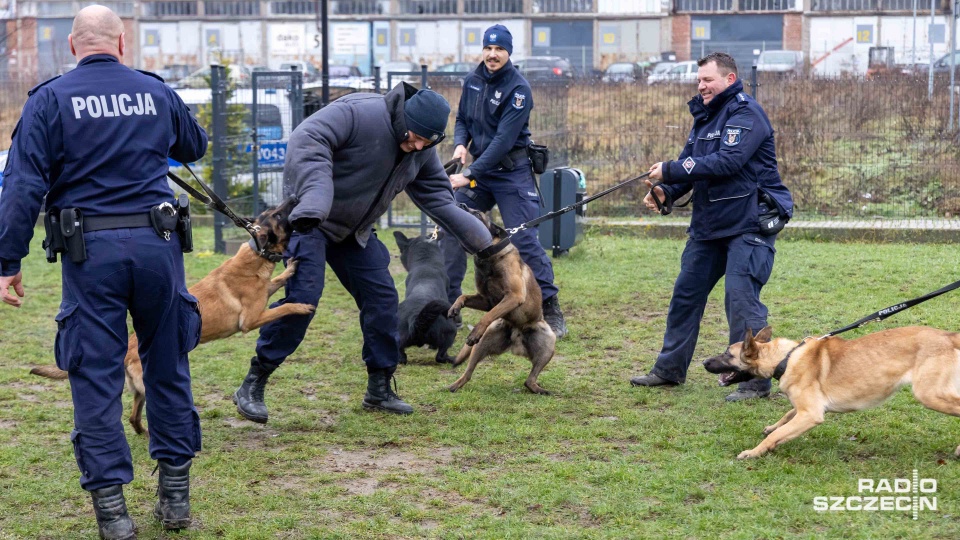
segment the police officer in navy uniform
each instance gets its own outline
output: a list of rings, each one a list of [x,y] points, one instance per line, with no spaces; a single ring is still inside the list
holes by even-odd
[[[77,68],[32,89],[14,133],[5,172],[5,188],[0,204],[0,295],[5,303],[19,308],[24,294],[20,261],[26,256],[44,196],[48,211],[73,216],[61,225],[70,248],[62,256],[62,301],[58,315],[55,354],[58,366],[68,372],[73,399],[75,427],[71,436],[82,488],[91,492],[101,539],[135,538],[134,524],[127,513],[122,487],[134,479],[131,455],[121,423],[128,310],[139,340],[147,402],[151,457],[159,462],[158,500],[153,511],[167,530],[189,526],[189,467],[201,444],[199,417],[193,403],[187,353],[199,342],[200,322],[197,300],[186,291],[181,243],[174,229],[152,225],[149,214],[160,211],[157,222],[166,224],[175,196],[166,181],[168,156],[181,162],[193,162],[204,155],[208,138],[176,94],[155,75],[129,69],[119,62],[125,50],[123,21],[106,7],[94,5],[82,9],[74,20],[69,42],[78,63]]]
[[[397,194],[404,190],[414,203],[473,253],[493,245],[490,234],[480,221],[456,205],[448,178],[434,146],[443,139],[451,107],[437,92],[401,83],[385,95],[358,93],[340,98],[308,118],[291,133],[284,170],[284,189],[300,200],[290,217],[294,229],[285,258],[297,260],[297,272],[287,283],[285,297],[273,306],[289,302],[317,305],[324,290],[325,268],[328,264],[358,305],[363,339],[362,356],[368,375],[367,391],[361,404],[366,409],[398,414],[411,414],[414,409],[395,393],[389,384],[400,359],[398,320],[399,298],[388,266],[392,257],[372,229]],[[262,327],[248,374],[233,398],[242,417],[264,424],[269,418],[263,395],[268,378],[299,346],[312,319],[313,315],[291,315]]]
[[[513,50],[512,34],[505,26],[497,24],[487,29],[483,37],[483,62],[465,79],[456,119],[454,157],[465,163],[468,150],[474,159],[469,168],[450,177],[458,202],[485,212],[498,205],[505,226],[510,229],[539,216],[540,200],[527,152],[530,143],[529,118],[534,105],[529,84],[509,60]],[[542,292],[544,318],[560,339],[567,334],[567,327],[559,305],[552,264],[538,239],[537,230],[533,228],[519,232],[512,237],[524,261],[534,273]],[[443,244],[446,268],[450,282],[448,295],[453,303],[461,295],[461,285],[466,272],[466,255],[456,242],[446,240]]]
[[[760,292],[770,276],[774,261],[776,233],[792,214],[793,204],[789,190],[782,184],[777,166],[773,129],[764,111],[755,100],[744,92],[734,59],[726,53],[712,53],[698,61],[699,94],[688,103],[695,122],[679,159],[654,164],[650,169],[650,180],[663,180],[643,201],[648,208],[656,209],[655,195],[668,209],[673,202],[693,189],[693,209],[688,241],[681,259],[681,270],[674,286],[662,349],[650,373],[630,380],[634,386],[671,386],[683,383],[697,343],[701,321],[708,296],[721,277],[725,276],[725,306],[731,344],[742,340],[748,327],[755,332],[767,325],[767,309],[760,300]],[[766,379],[741,383],[738,391],[726,397],[729,402],[769,396],[771,382]]]

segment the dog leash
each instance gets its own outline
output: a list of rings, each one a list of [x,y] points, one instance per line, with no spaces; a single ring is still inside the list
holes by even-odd
[[[255,246],[255,250],[258,255],[273,262],[278,262],[279,255],[266,251],[265,246],[261,246],[257,237],[260,227],[249,220],[238,216],[207,184],[200,179],[188,164],[184,163],[181,165],[188,170],[204,191],[206,195],[198,191],[174,173],[168,170],[167,176],[192,196],[209,208],[219,212],[231,219],[236,225],[249,233]]]
[[[960,281],[956,281],[937,290],[916,298],[887,307],[864,317],[855,322],[836,330],[829,332],[817,339],[825,339],[853,329],[861,327],[873,322],[877,322],[887,318],[897,313],[958,288],[960,288]]]
[[[513,228],[505,229],[511,237],[517,233],[576,209],[590,202],[607,195],[632,183],[650,176],[650,171],[639,176],[626,180],[599,193],[563,208],[551,212]],[[654,197],[655,201],[658,198]]]
[[[956,281],[937,290],[907,301],[899,303],[877,311],[858,320],[848,325],[820,336],[817,340],[822,340],[874,322],[878,322],[904,310],[951,291],[960,288],[960,281]],[[787,355],[776,367],[772,377],[779,380],[785,372],[791,354],[805,344],[810,337],[803,340],[793,349]]]

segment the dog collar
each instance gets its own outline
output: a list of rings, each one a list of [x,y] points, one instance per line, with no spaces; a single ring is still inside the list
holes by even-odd
[[[512,243],[511,237],[509,236],[499,242],[481,250],[474,255],[478,259],[487,259],[499,253]]]
[[[268,251],[265,249],[261,249],[254,240],[252,237],[248,244],[255,253],[259,256],[273,263],[279,263],[283,258],[283,254],[275,252]]]
[[[773,379],[780,380],[784,374],[787,368],[789,359],[794,352],[801,347],[806,343],[806,338],[797,345],[797,346],[790,350],[786,356],[776,367],[772,376]]]

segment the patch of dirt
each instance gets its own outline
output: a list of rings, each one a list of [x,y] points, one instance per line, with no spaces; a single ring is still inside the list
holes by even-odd
[[[14,429],[18,426],[17,422],[16,422],[12,420],[0,420],[0,429]]]
[[[41,400],[37,395],[33,394],[17,394],[17,398],[22,401],[32,402],[33,403],[37,403],[41,401]]]
[[[395,469],[399,468],[408,473],[431,473],[438,467],[452,462],[452,449],[446,448],[434,449],[429,457],[420,457],[412,453],[394,450],[360,450],[356,451],[337,449],[332,450],[328,455],[321,459],[320,468],[325,471],[343,473],[361,470],[368,471]]]
[[[338,485],[346,489],[350,495],[371,495],[375,493],[379,484],[378,480],[371,478],[358,478],[356,479],[342,480],[338,482]]]
[[[21,389],[28,390],[34,392],[48,392],[52,387],[44,384],[30,383],[19,381],[13,381],[15,382],[8,383],[6,387],[17,389]]]

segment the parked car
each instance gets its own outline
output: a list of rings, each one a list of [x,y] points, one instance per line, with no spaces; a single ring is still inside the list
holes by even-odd
[[[630,62],[618,62],[609,65],[604,72],[601,80],[606,83],[621,82],[638,82],[644,79],[644,69],[636,63]]]
[[[672,61],[662,61],[651,64],[646,68],[648,81],[649,83],[649,79],[652,75],[656,75],[659,77],[669,71],[672,67],[676,65],[676,62]]]
[[[960,75],[960,50],[956,50],[953,54],[957,58],[953,61],[949,53],[936,60],[933,65],[933,70],[935,74],[945,74],[949,77],[951,66],[951,62],[953,62],[957,69],[957,75]],[[916,70],[921,73],[927,73],[928,65],[924,65],[921,69]]]
[[[312,82],[318,80],[320,77],[320,72],[314,65],[309,62],[303,61],[281,62],[279,69],[281,71],[300,71],[303,75],[303,82]]]
[[[192,88],[209,88],[211,71],[209,66],[200,69],[174,83],[169,83],[170,87],[191,89]],[[229,77],[232,83],[237,87],[246,87],[250,86],[250,73],[248,69],[242,66],[233,65],[229,67]]]
[[[757,69],[758,73],[765,72],[785,76],[795,76],[800,75],[803,71],[803,55],[802,51],[783,50],[768,50],[760,53],[757,62]]]
[[[330,65],[328,69],[329,83],[330,87],[343,88],[351,88],[357,90],[371,90],[374,88],[373,77],[364,77],[362,73],[358,67],[353,65]]]
[[[420,82],[420,75],[421,69],[420,65],[410,61],[393,61],[387,62],[380,66],[380,85],[381,89],[388,89],[388,82],[391,88],[402,81],[418,85]],[[390,73],[416,73],[416,75],[393,75],[389,82],[388,77]]]
[[[675,64],[664,72],[660,73],[653,72],[648,76],[647,81],[648,85],[670,83],[679,83],[684,84],[693,83],[697,83],[697,78],[698,66],[696,61],[683,61]]]
[[[464,73],[469,73],[475,70],[478,66],[480,62],[454,62],[456,63],[445,64],[438,67],[433,71],[447,73],[447,72]]]
[[[527,80],[568,80],[577,77],[577,73],[568,59],[556,56],[533,56],[520,59],[514,61],[514,65]]]

